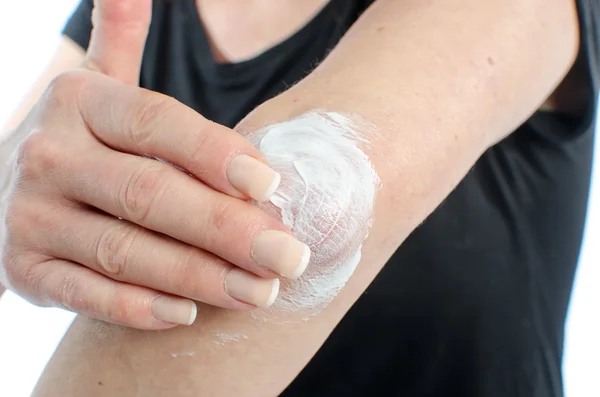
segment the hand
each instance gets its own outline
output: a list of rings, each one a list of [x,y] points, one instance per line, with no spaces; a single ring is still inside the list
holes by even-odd
[[[58,76],[12,137],[24,137],[2,168],[2,190],[0,248],[2,283],[36,304],[58,306],[102,320],[143,329],[162,329],[193,322],[197,311],[193,300],[230,309],[248,309],[271,304],[277,294],[279,282],[276,276],[298,277],[308,263],[309,248],[292,237],[285,226],[245,200],[266,200],[277,186],[280,177],[266,165],[261,155],[242,135],[209,121],[172,98],[136,87],[146,35],[151,17],[151,0],[97,0],[92,40],[83,68]],[[3,153],[13,150],[10,137],[0,148]]]

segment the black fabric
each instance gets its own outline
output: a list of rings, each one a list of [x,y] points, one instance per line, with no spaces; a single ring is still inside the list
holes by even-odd
[[[283,397],[328,396],[413,396],[562,397],[561,365],[564,323],[580,246],[587,203],[592,155],[594,119],[600,67],[600,4],[595,0],[578,1],[582,38],[581,55],[590,91],[586,115],[578,119],[540,111],[505,140],[490,148],[445,202],[406,240],[358,302],[354,305],[311,362],[284,393]],[[371,1],[334,0],[308,24],[289,39],[251,60],[234,64],[215,64],[193,0],[154,1],[154,15],[142,69],[141,86],[173,96],[215,121],[232,127],[252,109],[303,78],[323,58]],[[66,27],[64,33],[85,48],[89,42],[91,1],[83,1]]]

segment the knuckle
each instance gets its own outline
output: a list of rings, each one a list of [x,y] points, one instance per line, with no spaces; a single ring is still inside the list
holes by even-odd
[[[225,232],[240,213],[236,214],[232,207],[232,202],[223,200],[219,202],[215,205],[213,209],[211,218],[212,218],[211,224],[213,232]]]
[[[58,169],[65,159],[65,155],[60,145],[49,134],[42,132],[37,132],[28,136],[21,144],[19,148],[17,160],[17,167],[20,177],[28,179],[38,179]]]
[[[57,76],[50,82],[40,100],[28,118],[29,122],[25,124],[29,129],[27,137],[20,143],[17,152],[17,165],[20,175],[24,175],[38,177],[57,168],[67,159],[67,149],[70,139],[62,139],[58,138],[64,135],[62,129],[73,126],[73,117],[79,118],[78,99],[81,91],[88,80],[86,72],[74,70],[65,72]]]
[[[191,164],[201,164],[206,163],[206,159],[217,147],[217,142],[213,139],[212,122],[209,122],[209,126],[205,127],[200,130],[195,132],[195,136],[188,155],[188,159]],[[206,171],[205,169],[201,168],[198,172]]]
[[[31,198],[26,191],[21,191],[16,193],[8,202],[2,219],[3,223],[0,227],[0,234],[4,234],[6,237],[2,243],[5,249],[21,249],[25,246],[33,252],[38,252],[43,251],[46,243],[50,242],[48,233],[61,229],[61,218],[57,216],[58,207],[48,204],[46,198]]]
[[[61,281],[55,291],[55,297],[57,304],[66,309],[71,311],[75,311],[74,306],[76,302],[76,298],[78,289],[77,279],[71,276],[66,275]]]
[[[126,293],[122,290],[116,287],[111,297],[104,309],[104,314],[106,318],[113,322],[120,324],[133,324],[137,320],[139,312],[138,305],[137,305],[133,296]]]
[[[141,224],[145,223],[150,217],[154,208],[154,203],[160,201],[162,197],[168,189],[168,179],[166,175],[164,166],[157,162],[153,165],[151,161],[141,166],[127,179],[120,195],[121,199],[121,206],[124,213],[128,219],[136,223]]]
[[[145,100],[140,104],[139,108],[135,110],[132,116],[134,119],[128,132],[129,138],[133,144],[142,149],[150,143],[155,135],[156,127],[162,123],[173,111],[173,109],[181,104],[173,98],[163,95],[155,93],[147,93]]]
[[[208,257],[196,248],[190,248],[186,255],[182,257],[178,264],[167,276],[169,284],[178,295],[186,297],[209,304],[214,304],[219,302],[219,298],[228,292],[225,291],[225,278],[232,265],[225,260],[215,255]]]
[[[10,280],[14,285],[18,285],[31,292],[38,293],[41,289],[41,285],[43,284],[44,276],[38,270],[38,266],[33,264],[28,266],[20,266],[16,261],[11,264],[12,269],[9,269],[7,263],[7,272],[10,278],[12,276]]]
[[[199,295],[198,286],[201,278],[198,274],[203,273],[201,268],[199,270],[199,264],[203,262],[199,260],[197,249],[189,246],[186,251],[182,253],[181,260],[178,259],[176,265],[171,268],[167,274],[167,282],[170,287],[182,295],[198,297]]]
[[[75,69],[64,72],[53,78],[46,88],[46,89],[40,100],[38,107],[38,122],[45,123],[52,123],[57,127],[62,128],[72,128],[74,124],[73,120],[81,121],[82,99],[95,93],[91,88],[92,75],[89,71],[81,69]]]
[[[204,231],[204,241],[211,246],[223,245],[224,237],[227,241],[227,236],[231,236],[235,235],[235,239],[244,238],[251,234],[251,229],[254,227],[251,219],[248,215],[248,209],[233,200],[222,200],[214,205],[210,213],[210,219],[208,225]]]
[[[47,288],[46,289],[48,273],[43,270],[44,262],[25,264],[18,259],[12,272],[8,272],[12,284],[16,290],[25,294],[29,299],[31,301],[39,305],[51,305],[54,301],[52,291]]]
[[[73,99],[78,97],[78,94],[85,85],[87,81],[88,74],[86,71],[74,69],[66,71],[54,77],[47,86],[46,91],[45,99],[50,101],[52,104],[57,105],[70,104]]]
[[[123,224],[107,228],[100,237],[97,244],[96,253],[96,262],[102,271],[109,274],[114,277],[121,278],[125,276],[131,257],[133,251],[132,248],[138,236],[138,231],[124,223]]]

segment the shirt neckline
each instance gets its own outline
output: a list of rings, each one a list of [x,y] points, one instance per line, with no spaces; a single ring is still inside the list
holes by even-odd
[[[303,42],[315,32],[314,27],[319,25],[324,18],[329,14],[335,0],[331,0],[310,20],[296,31],[281,41],[271,47],[266,49],[253,57],[237,62],[219,62],[215,61],[209,42],[207,33],[204,28],[197,8],[195,0],[184,0],[186,7],[186,12],[191,16],[185,20],[189,22],[190,31],[192,35],[190,39],[193,41],[193,55],[204,72],[223,73],[228,73],[229,71],[239,73],[240,69],[244,69],[258,65],[266,60],[271,59],[289,48],[295,48],[295,43]]]

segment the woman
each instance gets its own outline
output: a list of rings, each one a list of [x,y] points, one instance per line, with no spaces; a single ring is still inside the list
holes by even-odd
[[[83,1],[66,27],[64,44],[48,75],[83,64],[85,70],[68,72],[53,81],[25,118],[1,147],[11,160],[5,168],[4,282],[36,303],[58,305],[80,313],[36,388],[35,396],[307,396],[413,395],[418,396],[561,396],[560,367],[564,319],[580,244],[587,199],[598,77],[600,7],[593,0],[471,1],[245,1],[177,0],[152,2],[152,20],[149,0],[97,1],[91,38],[92,3]],[[300,212],[280,201],[298,174],[307,181],[330,170],[340,159],[340,178],[314,182],[315,190],[336,186],[302,227],[285,217]],[[319,291],[301,289],[311,284],[327,288],[346,281],[325,258],[325,247],[339,254],[371,224],[366,240],[357,243],[360,262],[345,287],[315,304]],[[307,174],[280,159],[308,148],[307,157],[323,167]],[[374,193],[356,206],[341,207],[345,203],[371,189]],[[262,154],[229,128],[233,128],[257,145]],[[341,153],[353,153],[359,161],[345,161]],[[344,196],[339,192],[349,186],[360,186]],[[249,204],[248,198],[278,206]],[[341,172],[360,164],[356,172]]]

